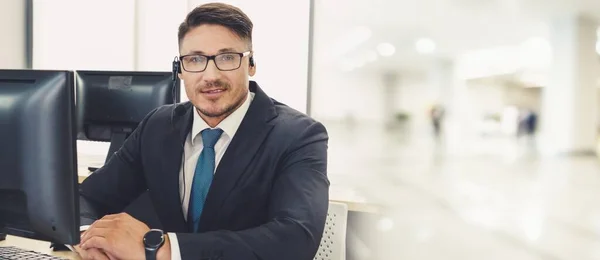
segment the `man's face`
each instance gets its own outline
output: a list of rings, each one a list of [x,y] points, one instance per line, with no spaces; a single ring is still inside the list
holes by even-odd
[[[183,67],[179,76],[184,82],[186,94],[193,105],[206,117],[222,119],[230,114],[244,102],[248,92],[249,76],[253,76],[255,72],[255,67],[249,67],[249,56],[241,57],[233,55],[222,55],[217,63],[221,69],[229,69],[240,64],[239,68],[227,71],[220,70],[216,65],[214,60],[209,60],[205,70],[201,72],[188,72],[195,67],[203,68],[204,58],[198,56],[184,57],[181,61]],[[239,37],[232,31],[224,26],[216,25],[201,25],[190,30],[181,41],[180,50],[181,56],[200,54],[208,56],[226,53],[243,53],[249,51],[247,42]]]

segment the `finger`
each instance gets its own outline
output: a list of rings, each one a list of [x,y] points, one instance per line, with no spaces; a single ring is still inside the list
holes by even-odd
[[[81,235],[82,235],[82,237],[91,229],[99,226],[101,227],[105,227],[111,223],[114,223],[113,219],[114,220],[116,219],[116,215],[106,215],[106,216],[93,222]]]
[[[120,217],[120,214],[112,214],[110,215],[105,215],[105,216],[100,219],[102,220],[112,220],[116,219]]]
[[[107,224],[107,220],[103,219],[101,219],[93,222],[86,230],[82,232],[81,237],[83,238],[89,230],[99,226],[105,227]]]
[[[95,228],[88,231],[81,239],[80,244],[83,244],[91,238],[94,237],[100,237],[107,238],[114,229],[106,228]]]
[[[76,253],[77,253],[83,258],[84,258],[85,252],[85,250],[81,249],[82,248],[78,245],[76,245],[72,247],[74,248]]]
[[[86,250],[81,249],[80,247],[76,247],[75,246],[77,254],[81,257],[79,258],[81,258],[85,260],[90,259],[90,258],[87,253]]]
[[[97,228],[110,228],[115,227],[115,226],[117,222],[116,220],[104,219],[103,219],[95,221],[84,233],[84,234],[89,232],[91,230]]]
[[[101,219],[109,220],[113,220],[121,218],[125,218],[130,217],[129,214],[125,213],[121,213],[117,214],[106,215]]]
[[[95,236],[86,241],[84,244],[81,244],[81,249],[86,250],[93,248],[100,249],[108,253],[109,253],[113,250],[111,249],[108,240],[102,237]]]

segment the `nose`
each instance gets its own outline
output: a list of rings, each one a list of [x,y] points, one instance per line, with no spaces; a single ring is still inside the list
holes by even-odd
[[[209,60],[207,65],[206,69],[203,74],[203,80],[207,82],[211,82],[219,78],[220,74],[220,71],[216,66],[213,60]]]

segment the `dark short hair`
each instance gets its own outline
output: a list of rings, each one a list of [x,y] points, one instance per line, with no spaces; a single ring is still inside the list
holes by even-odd
[[[219,25],[226,27],[236,34],[240,39],[247,40],[251,50],[252,47],[252,34],[253,24],[247,15],[238,8],[229,4],[219,3],[209,3],[197,7],[189,13],[179,27],[178,34],[179,46],[186,34],[192,29],[198,26],[206,24]]]

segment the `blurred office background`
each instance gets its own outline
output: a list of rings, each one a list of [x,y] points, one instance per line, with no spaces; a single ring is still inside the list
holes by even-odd
[[[254,79],[272,97],[325,123],[330,135],[329,168],[331,199],[376,205],[377,217],[363,228],[372,232],[349,244],[352,259],[600,259],[600,165],[597,157],[600,77],[598,32],[600,17],[600,0],[372,0],[368,1],[316,0],[312,1],[240,0],[226,2],[239,6],[255,22],[254,42],[258,73]],[[5,0],[0,2],[0,68],[116,70],[170,70],[173,57],[177,55],[177,27],[189,11],[206,0],[106,0],[102,1],[68,0]],[[109,144],[80,142],[79,153],[104,158]]]

